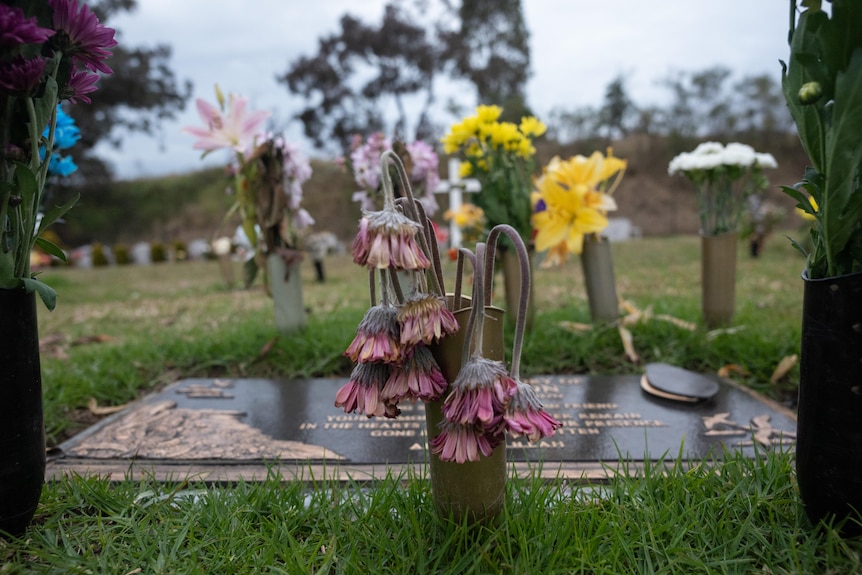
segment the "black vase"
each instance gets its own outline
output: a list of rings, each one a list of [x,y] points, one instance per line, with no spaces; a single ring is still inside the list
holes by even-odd
[[[22,534],[31,521],[39,501],[44,480],[46,460],[38,334],[35,294],[17,290],[0,289],[0,531],[15,536]]]
[[[803,272],[804,292],[799,393],[798,404],[796,462],[798,485],[807,516],[813,523],[833,519],[844,522],[843,533],[848,536],[862,533],[862,439],[862,273],[812,280]]]

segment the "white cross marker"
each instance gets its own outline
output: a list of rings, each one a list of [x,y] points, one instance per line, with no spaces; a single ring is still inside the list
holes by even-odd
[[[444,193],[448,193],[449,197],[449,209],[454,213],[458,211],[462,204],[462,193],[465,192],[475,193],[481,191],[481,186],[478,180],[472,179],[460,179],[459,175],[460,167],[460,161],[456,158],[450,158],[448,165],[448,179],[439,183],[434,192],[439,194]],[[453,219],[449,225],[449,244],[450,248],[457,248],[461,246],[462,238],[461,231]]]

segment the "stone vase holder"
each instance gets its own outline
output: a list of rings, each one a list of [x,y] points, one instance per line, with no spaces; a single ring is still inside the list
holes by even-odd
[[[607,238],[598,236],[594,234],[585,235],[581,257],[581,262],[591,317],[593,323],[610,323],[619,319],[619,306],[615,283],[614,269],[610,243]]]
[[[701,235],[701,273],[702,295],[702,310],[703,318],[708,328],[713,329],[729,324],[734,314],[735,308],[735,294],[737,251],[738,236],[734,231],[717,235]]]

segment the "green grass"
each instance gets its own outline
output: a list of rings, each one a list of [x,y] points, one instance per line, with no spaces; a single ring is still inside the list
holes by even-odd
[[[428,482],[420,475],[393,476],[371,486],[362,483],[282,482],[275,474],[262,483],[240,483],[228,489],[192,483],[121,482],[114,485],[97,478],[70,477],[47,485],[34,525],[23,539],[0,544],[0,573],[274,573],[458,573],[597,573],[857,573],[860,569],[860,541],[842,540],[830,526],[811,528],[800,507],[789,454],[767,453],[754,460],[729,454],[723,463],[688,467],[675,460],[647,467],[640,476],[624,474],[606,486],[592,486],[524,479],[509,481],[505,508],[498,520],[482,525],[468,525],[435,514]]]
[[[71,477],[47,483],[33,526],[21,540],[0,541],[0,574],[15,573],[852,573],[860,572],[860,540],[842,540],[831,526],[812,526],[805,519],[794,477],[792,454],[769,452],[753,460],[730,454],[720,461],[689,467],[673,460],[622,473],[601,486],[513,477],[509,482],[504,514],[495,523],[465,525],[435,514],[425,470],[375,483],[285,482],[273,474],[266,482],[218,486],[194,483],[112,482],[92,477]],[[102,405],[119,405],[177,380],[190,376],[291,377],[346,376],[352,366],[342,355],[367,305],[366,274],[344,256],[327,260],[328,282],[317,285],[307,264],[302,271],[309,325],[300,333],[285,337],[275,330],[271,303],[260,290],[227,290],[215,262],[168,264],[144,268],[68,269],[48,271],[43,278],[61,291],[57,311],[40,313],[46,422],[50,444],[61,441],[96,420],[85,408],[91,396]],[[749,375],[737,379],[781,400],[795,394],[797,369],[775,385],[768,380],[781,358],[799,352],[802,260],[783,239],[775,238],[761,259],[751,260],[740,245],[736,315],[730,331],[709,333],[700,323],[698,239],[682,237],[645,239],[613,245],[619,295],[637,308],[699,324],[693,332],[653,318],[630,326],[640,363],[626,359],[616,328],[604,325],[587,331],[570,331],[568,322],[589,323],[589,313],[577,259],[562,268],[535,272],[537,316],[524,348],[524,373],[633,373],[651,360],[712,372],[730,363],[744,367]]]

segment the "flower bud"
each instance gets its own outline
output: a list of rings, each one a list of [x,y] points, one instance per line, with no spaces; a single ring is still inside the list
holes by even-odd
[[[809,105],[815,103],[822,95],[823,90],[819,82],[814,81],[803,84],[799,90],[798,95],[800,102],[805,105]]]

